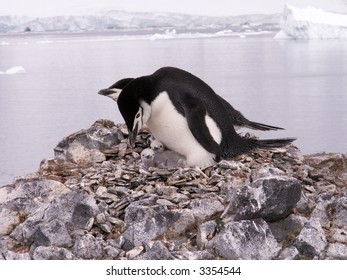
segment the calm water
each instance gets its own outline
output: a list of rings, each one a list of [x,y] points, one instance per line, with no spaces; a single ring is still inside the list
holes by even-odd
[[[41,159],[53,157],[53,148],[63,137],[81,129],[88,127],[98,119],[105,118],[119,122],[123,121],[114,102],[97,94],[99,89],[107,87],[120,78],[150,74],[158,68],[169,65],[183,68],[201,77],[234,106],[252,120],[286,128],[285,132],[255,133],[263,138],[274,137],[298,137],[296,144],[306,153],[325,151],[347,152],[347,40],[305,41],[277,41],[268,36],[241,38],[230,37],[169,40],[105,40],[99,36],[81,37],[76,35],[67,37],[45,37],[41,36],[29,37],[0,37],[0,72],[21,64],[28,73],[13,75],[0,75],[0,185],[12,182],[13,177],[37,170]]]

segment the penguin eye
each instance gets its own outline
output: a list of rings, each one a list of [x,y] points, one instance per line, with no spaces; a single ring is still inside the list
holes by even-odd
[[[140,117],[140,113],[137,113],[135,117],[138,118]]]

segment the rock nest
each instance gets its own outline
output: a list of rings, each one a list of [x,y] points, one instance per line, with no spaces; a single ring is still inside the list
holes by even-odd
[[[90,128],[79,131],[63,139],[54,149],[55,158],[42,160],[38,172],[17,179],[12,184],[0,187],[0,259],[206,259],[347,259],[347,174],[346,154],[326,153],[304,156],[294,145],[271,151],[258,151],[229,160],[224,160],[205,169],[186,168],[179,156],[170,154],[174,162],[164,159],[156,163],[151,160],[165,151],[151,137],[150,133],[145,128],[138,136],[135,150],[127,146],[128,133],[125,126],[105,120],[98,120]],[[142,150],[154,147],[159,148],[149,155]]]

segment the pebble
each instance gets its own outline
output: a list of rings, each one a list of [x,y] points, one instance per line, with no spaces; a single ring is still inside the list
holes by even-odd
[[[235,162],[232,161],[222,160],[219,163],[219,167],[225,169],[236,170],[238,169],[240,165]]]
[[[90,231],[94,223],[95,219],[94,217],[91,217],[86,224],[84,228],[85,230]]]
[[[97,215],[96,218],[96,222],[100,224],[102,224],[106,222],[106,220],[107,222],[106,217],[104,213],[101,213]]]
[[[112,231],[112,227],[111,223],[107,222],[99,225],[100,229],[107,233],[110,233]]]
[[[127,252],[126,255],[127,259],[131,260],[138,256],[143,252],[144,248],[143,246],[138,246],[133,249]]]
[[[159,192],[165,195],[170,196],[171,196],[177,193],[178,188],[177,187],[169,186],[165,186],[157,185],[157,192],[159,188],[160,190]]]
[[[292,246],[290,247],[288,247],[283,250],[278,257],[281,260],[294,260],[298,255],[299,257],[299,252],[296,247]]]
[[[164,199],[158,199],[157,202],[158,205],[163,205],[175,207],[177,205],[173,203],[168,200]]]
[[[99,188],[97,189],[95,194],[99,196],[101,196],[106,193],[107,193],[107,188],[102,186],[99,186],[101,187],[97,187]]]

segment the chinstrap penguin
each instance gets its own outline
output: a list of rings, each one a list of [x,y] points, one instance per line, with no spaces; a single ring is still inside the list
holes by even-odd
[[[233,106],[220,96],[218,96],[223,104],[228,113],[231,122],[234,126],[235,130],[243,127],[255,130],[267,131],[272,130],[283,130],[283,128],[269,125],[251,121],[246,118],[240,111],[236,110]],[[98,94],[108,97],[117,102],[119,96],[122,90],[131,82],[136,78],[125,78],[118,81],[112,85],[108,88],[100,90]]]
[[[164,152],[165,149],[163,144],[161,142],[157,140],[152,136],[148,139],[150,145],[149,145],[151,149],[155,151],[156,152]]]
[[[154,166],[154,159],[155,153],[152,149],[148,148],[142,150],[141,155],[141,160],[142,166],[146,169],[147,169]]]
[[[122,90],[117,99],[118,106],[129,130],[129,143],[134,146],[137,134],[141,127],[146,124],[156,139],[161,142],[169,149],[183,156],[187,165],[205,167],[213,164],[221,159],[228,159],[255,149],[268,149],[282,147],[293,142],[293,138],[261,140],[241,137],[235,130],[235,114],[239,116],[239,112],[233,109],[231,105],[214,92],[212,88],[200,79],[192,74],[181,69],[170,67],[165,67],[158,70],[151,75],[139,77],[130,81]]]

